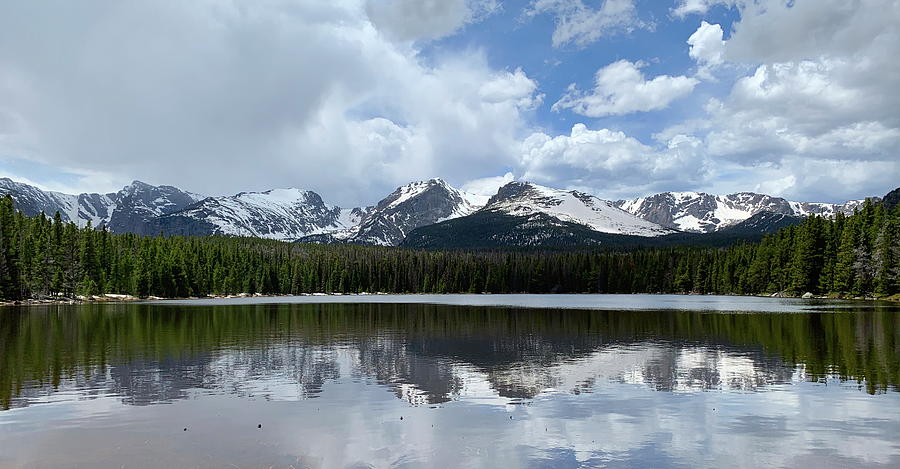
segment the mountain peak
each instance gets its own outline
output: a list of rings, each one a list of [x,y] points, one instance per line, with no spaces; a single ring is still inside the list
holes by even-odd
[[[392,208],[397,207],[417,197],[425,192],[432,190],[436,188],[440,188],[449,193],[459,192],[440,178],[433,178],[427,180],[415,181],[399,187],[384,199],[377,204],[377,208],[385,204],[383,208]]]
[[[500,187],[495,195],[489,199],[486,205],[490,206],[505,200],[513,199],[522,196],[530,191],[534,191],[541,186],[525,181],[511,181]]]

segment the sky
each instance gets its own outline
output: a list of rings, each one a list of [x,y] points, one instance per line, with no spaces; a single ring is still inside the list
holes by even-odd
[[[190,0],[80,0],[0,1],[0,176],[70,193],[115,191],[136,179],[213,196],[291,186],[315,191],[329,202],[344,206],[371,204],[409,181],[438,177],[472,192],[490,194],[508,180],[526,180],[558,188],[582,190],[610,200],[667,191],[760,192],[802,201],[836,202],[884,194],[900,183],[900,0]]]

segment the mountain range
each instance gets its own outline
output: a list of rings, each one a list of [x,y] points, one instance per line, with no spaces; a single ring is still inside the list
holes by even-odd
[[[425,248],[459,247],[562,246],[658,242],[668,240],[723,239],[755,236],[795,223],[810,215],[832,216],[837,213],[851,213],[865,201],[857,200],[839,204],[796,202],[763,194],[747,192],[719,195],[694,192],[668,192],[630,200],[607,201],[583,192],[554,189],[527,182],[510,182],[491,197],[470,194],[453,187],[440,179],[414,182],[398,188],[373,206],[344,208],[326,203],[318,193],[292,188],[209,197],[166,186],[155,186],[136,181],[117,192],[105,194],[87,193],[74,195],[44,190],[0,177],[0,195],[10,194],[18,209],[29,215],[60,213],[62,220],[122,232],[142,234],[244,236],[317,243],[347,243]]]
[[[179,211],[206,198],[205,196],[184,191],[171,186],[153,186],[139,181],[135,181],[117,192],[104,194],[92,193],[85,193],[74,195],[51,191],[45,191],[30,185],[13,181],[7,178],[0,178],[0,196],[8,194],[12,196],[17,209],[29,216],[35,216],[42,212],[50,217],[59,212],[62,221],[75,223],[82,227],[89,223],[96,227],[105,227],[114,232],[129,232],[139,234],[154,234],[159,232],[155,229],[155,222],[159,217]]]
[[[725,195],[717,195],[695,192],[666,192],[655,195],[628,200],[617,200],[614,205],[639,217],[665,227],[680,231],[709,233],[744,221],[756,213],[767,212],[800,217],[815,215],[830,217],[839,212],[849,215],[865,201],[855,200],[840,204],[797,202],[789,201],[785,199],[751,192],[742,192]]]

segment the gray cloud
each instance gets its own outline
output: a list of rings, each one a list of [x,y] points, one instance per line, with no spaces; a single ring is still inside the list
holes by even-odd
[[[52,8],[38,2],[12,2],[0,7],[0,114],[6,128],[0,130],[0,153],[61,167],[80,167],[128,178],[180,185],[199,192],[222,193],[276,186],[296,186],[315,189],[342,203],[371,202],[371,198],[411,179],[441,176],[461,182],[510,162],[536,87],[524,73],[492,70],[478,50],[439,58],[432,67],[421,64],[415,49],[390,41],[371,22],[359,2],[282,1],[116,2],[112,1],[59,2]],[[484,85],[492,82],[516,92],[479,94]],[[489,156],[491,164],[468,165]]]
[[[493,68],[478,48],[422,57],[423,43],[456,33],[498,10],[499,1],[489,0],[414,1],[410,0],[205,0],[182,2],[87,0],[79,2],[7,2],[0,4],[0,162],[18,159],[4,171],[37,180],[52,167],[68,175],[62,186],[111,189],[136,178],[212,194],[293,186],[316,190],[340,204],[368,203],[409,180],[441,176],[458,185],[474,179],[472,187],[488,187],[513,177],[483,178],[508,172],[550,185],[587,189],[605,197],[632,196],[655,190],[761,190],[798,199],[841,199],[883,193],[897,183],[900,147],[900,63],[893,58],[900,46],[900,0],[797,0],[788,8],[781,0],[681,0],[673,3],[674,21],[697,21],[700,26],[684,46],[684,54],[697,62],[696,78],[680,72],[644,77],[638,60],[603,64],[591,88],[550,97],[560,112],[600,118],[565,134],[535,129],[533,114],[545,100],[538,83],[525,70]],[[643,27],[631,0],[537,0],[530,3],[524,15],[550,15],[555,21],[553,45],[586,47],[604,36]],[[692,118],[657,132],[654,142],[639,140],[618,130],[614,115],[646,111],[648,121],[677,98],[677,110],[695,108]],[[716,5],[735,8],[742,16],[729,33],[696,17]],[[727,92],[709,99],[710,82],[695,78],[718,79]],[[22,160],[42,169],[28,174]]]
[[[366,11],[373,24],[392,38],[403,40],[437,39],[452,34],[465,25],[479,20],[499,10],[499,3],[495,0],[367,0]]]
[[[663,146],[658,147],[645,144],[622,132],[602,128],[593,131],[583,124],[576,124],[569,134],[552,137],[542,132],[535,133],[524,140],[521,151],[522,157],[520,163],[524,178],[543,183],[588,191],[609,198],[629,197],[654,191],[684,189],[702,182],[707,171],[699,139],[679,135],[672,136]]]
[[[603,36],[619,32],[628,31],[644,26],[637,18],[634,0],[604,0],[601,6],[595,9],[588,6],[581,0],[535,0],[525,14],[529,16],[548,14],[555,17],[556,26],[552,35],[552,43],[554,47],[561,47],[568,44],[584,47],[596,41]]]

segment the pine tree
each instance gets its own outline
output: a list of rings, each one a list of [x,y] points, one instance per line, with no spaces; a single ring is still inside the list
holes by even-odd
[[[897,292],[897,280],[900,273],[897,269],[898,247],[898,228],[897,221],[892,219],[883,222],[876,241],[876,249],[873,261],[873,269],[875,273],[875,293],[880,296],[889,296]]]
[[[16,246],[16,238],[15,213],[12,198],[8,195],[0,199],[0,298],[11,299],[21,299],[22,286],[19,274]]]
[[[854,272],[853,267],[856,261],[855,250],[857,243],[857,232],[855,224],[849,222],[844,228],[841,237],[840,244],[838,248],[836,259],[834,277],[834,288],[835,292],[843,294],[851,292],[854,288]]]

